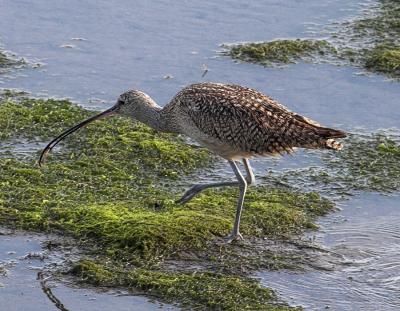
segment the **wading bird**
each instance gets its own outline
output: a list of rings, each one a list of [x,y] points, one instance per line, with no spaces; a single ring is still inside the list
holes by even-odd
[[[320,148],[340,150],[343,146],[333,139],[347,137],[343,131],[323,127],[314,121],[290,111],[278,102],[255,90],[237,85],[212,83],[198,83],[184,88],[163,108],[157,105],[155,101],[142,91],[131,90],[120,95],[115,105],[109,109],[88,119],[64,132],[49,143],[44,149],[39,160],[39,165],[43,162],[45,155],[68,135],[95,120],[114,114],[119,114],[133,118],[159,131],[184,134],[228,161],[238,181],[232,181],[203,184],[197,184],[187,190],[178,202],[182,204],[187,202],[204,189],[216,187],[233,186],[238,186],[240,191],[233,228],[226,242],[242,238],[239,229],[241,213],[247,186],[254,182],[254,176],[248,159],[254,156],[263,156],[292,153],[296,147],[305,148]],[[246,173],[244,178],[237,165],[239,159],[243,162]]]

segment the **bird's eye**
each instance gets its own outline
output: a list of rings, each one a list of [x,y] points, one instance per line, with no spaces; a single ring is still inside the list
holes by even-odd
[[[126,102],[122,100],[118,100],[118,104],[120,105],[124,105],[125,103]]]

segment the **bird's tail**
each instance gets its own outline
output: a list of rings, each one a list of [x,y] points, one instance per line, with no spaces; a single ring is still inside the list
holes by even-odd
[[[334,140],[335,139],[328,139],[323,142],[326,149],[341,150],[343,148],[343,144]]]
[[[346,133],[342,131],[329,128],[319,127],[317,131],[320,137],[319,143],[321,147],[328,149],[341,150],[343,147],[342,143],[338,142],[333,138],[344,138],[348,135]]]

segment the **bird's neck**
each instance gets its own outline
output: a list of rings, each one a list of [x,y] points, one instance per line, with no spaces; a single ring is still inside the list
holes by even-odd
[[[142,106],[138,112],[140,112],[135,115],[135,119],[141,122],[158,131],[165,132],[178,132],[172,124],[167,115],[163,112],[163,108],[159,106],[154,102],[149,105]]]

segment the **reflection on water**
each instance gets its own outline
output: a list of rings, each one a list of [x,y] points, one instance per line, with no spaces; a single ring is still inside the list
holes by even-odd
[[[399,84],[389,82],[381,75],[359,76],[355,68],[324,65],[299,64],[283,68],[266,68],[250,64],[236,64],[228,58],[216,57],[219,44],[246,41],[257,41],[306,36],[316,36],[329,22],[355,15],[360,7],[358,0],[262,1],[168,1],[164,0],[150,1],[83,1],[3,0],[0,4],[0,38],[4,46],[20,55],[45,65],[35,69],[27,69],[12,76],[0,77],[1,87],[25,89],[38,96],[69,97],[91,108],[102,109],[112,104],[120,93],[130,88],[137,88],[147,92],[163,105],[183,86],[194,82],[205,81],[232,82],[256,88],[279,100],[293,110],[327,125],[349,130],[362,127],[368,131],[399,126],[400,108],[398,104]],[[342,258],[334,271],[321,271],[298,274],[284,272],[260,273],[263,283],[276,288],[284,298],[292,297],[292,303],[306,306],[311,310],[320,310],[328,306],[334,310],[400,310],[399,300],[400,250],[399,228],[400,218],[399,198],[395,196],[381,196],[362,192],[343,203],[343,210],[322,220],[323,231],[316,236],[317,241],[328,246]],[[320,164],[320,152],[301,153],[283,160],[266,159],[254,161],[256,172],[264,177],[266,169],[291,169]],[[226,174],[232,175],[227,166],[221,164],[213,171],[215,180]],[[19,146],[7,146],[6,151],[19,151]],[[202,77],[204,65],[210,70]]]

